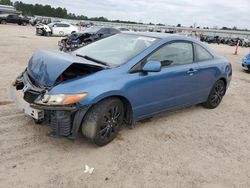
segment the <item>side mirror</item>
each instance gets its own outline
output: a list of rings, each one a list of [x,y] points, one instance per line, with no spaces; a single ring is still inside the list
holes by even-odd
[[[160,72],[161,70],[161,63],[158,61],[148,61],[144,66],[142,69],[143,71],[148,72]]]

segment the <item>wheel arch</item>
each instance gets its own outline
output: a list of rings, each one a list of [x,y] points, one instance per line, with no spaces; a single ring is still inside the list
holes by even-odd
[[[227,89],[227,79],[224,77],[222,77],[217,80],[222,80],[224,83]]]
[[[125,124],[128,125],[132,125],[133,119],[133,110],[132,105],[128,98],[122,95],[118,94],[114,94],[112,95],[107,96],[97,99],[99,100],[95,100],[94,105],[93,103],[92,107],[98,103],[99,103],[107,99],[112,98],[117,98],[122,101],[123,104],[125,109],[124,108],[125,114]]]
[[[78,133],[82,126],[82,122],[84,121],[86,115],[90,110],[94,106],[99,103],[107,99],[112,98],[117,98],[121,100],[124,105],[125,109],[125,117],[124,121],[125,125],[130,126],[132,126],[133,122],[133,111],[132,106],[130,102],[125,96],[119,95],[112,95],[108,96],[101,98],[97,101],[94,101],[96,102],[91,104],[86,111],[82,111],[80,110],[76,112],[73,123],[72,130],[70,138],[73,139],[75,139],[76,138]]]

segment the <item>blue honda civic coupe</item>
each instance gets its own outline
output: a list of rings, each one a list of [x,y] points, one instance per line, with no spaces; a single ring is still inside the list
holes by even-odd
[[[52,136],[63,136],[73,139],[77,137],[78,132],[82,132],[83,136],[100,146],[106,145],[115,138],[122,125],[131,125],[137,121],[151,117],[158,113],[197,104],[201,104],[207,108],[213,109],[219,105],[228,87],[232,77],[232,67],[228,60],[218,55],[204,44],[194,39],[184,36],[161,33],[125,32],[95,42],[70,53],[44,50],[39,50],[33,54],[26,69],[18,76],[13,84],[13,97],[18,107],[27,114],[34,118],[35,122],[49,125],[52,129]]]

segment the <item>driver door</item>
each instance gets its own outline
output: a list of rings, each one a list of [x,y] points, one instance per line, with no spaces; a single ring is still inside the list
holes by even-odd
[[[136,73],[138,77],[139,81],[134,89],[133,93],[136,93],[136,97],[140,96],[140,100],[135,100],[137,104],[135,110],[136,117],[140,117],[141,118],[149,116],[155,113],[175,108],[182,106],[193,104],[198,100],[196,84],[198,82],[200,82],[199,77],[199,69],[198,64],[194,62],[194,55],[193,44],[189,42],[183,41],[176,41],[171,43],[167,44],[160,48],[143,61],[142,66],[148,61],[152,60],[161,62],[162,68],[161,72],[142,72]]]

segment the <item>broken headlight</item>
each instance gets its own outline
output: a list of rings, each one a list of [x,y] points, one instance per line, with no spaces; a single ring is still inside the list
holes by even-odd
[[[76,103],[85,98],[88,94],[86,93],[81,93],[79,94],[45,94],[37,99],[36,101],[35,99],[35,103],[39,104],[50,105],[67,105]]]

